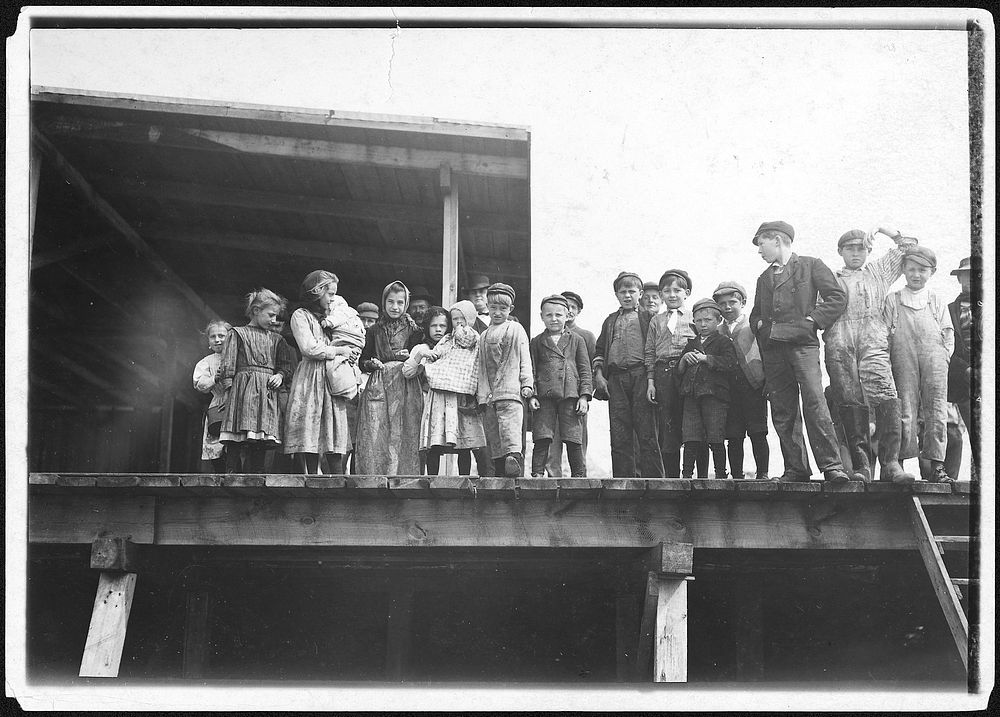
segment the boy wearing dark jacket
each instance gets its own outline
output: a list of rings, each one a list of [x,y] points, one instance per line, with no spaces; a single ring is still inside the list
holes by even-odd
[[[689,340],[678,362],[678,372],[681,377],[680,394],[684,396],[682,427],[683,447],[683,478],[691,478],[698,454],[707,442],[712,454],[717,479],[726,479],[726,451],[724,442],[731,377],[739,368],[738,357],[732,341],[718,332],[723,319],[720,306],[713,299],[701,299],[694,304],[692,315],[697,337]],[[707,478],[707,464],[703,474],[698,478]]]
[[[535,395],[528,402],[529,408],[534,412],[532,434],[534,443],[531,474],[534,478],[544,476],[545,466],[553,436],[557,434],[566,446],[572,477],[586,477],[586,463],[582,448],[583,432],[583,419],[588,410],[592,392],[592,374],[589,355],[584,339],[578,334],[567,329],[568,302],[563,295],[551,295],[542,300],[541,317],[546,330],[531,340],[529,350],[534,373]]]
[[[846,309],[847,296],[830,269],[819,259],[795,254],[790,248],[795,234],[792,226],[783,221],[762,223],[752,240],[763,260],[770,265],[758,278],[750,324],[761,350],[765,376],[765,383],[772,409],[772,419],[779,438],[784,464],[783,481],[808,481],[811,473],[803,435],[803,413],[813,455],[826,480],[840,482],[850,480],[841,461],[835,430],[823,392],[817,331],[828,329]],[[802,410],[798,407],[801,392]]]

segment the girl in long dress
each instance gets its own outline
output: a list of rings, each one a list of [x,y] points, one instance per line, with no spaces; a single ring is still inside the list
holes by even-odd
[[[227,393],[218,377],[219,369],[221,365],[221,357],[227,336],[232,327],[227,321],[210,321],[204,332],[211,352],[196,364],[193,373],[193,387],[201,393],[210,393],[211,397],[208,410],[216,409],[225,405]],[[225,471],[224,448],[217,433],[213,435],[209,433],[209,422],[207,414],[203,423],[203,434],[201,459],[210,465],[214,472],[221,473]]]
[[[327,464],[331,473],[343,473],[342,456],[350,451],[351,443],[347,412],[347,399],[331,394],[326,378],[326,363],[342,356],[349,362],[357,362],[361,353],[360,348],[344,345],[332,346],[330,334],[324,330],[323,322],[332,303],[336,299],[339,282],[337,276],[327,271],[316,270],[306,276],[300,287],[300,295],[303,305],[292,314],[290,322],[292,334],[301,354],[301,359],[293,375],[286,415],[284,452],[290,454],[296,454],[302,471],[307,474],[317,474],[320,469],[319,455],[327,454]]]
[[[264,471],[265,451],[281,444],[281,416],[278,404],[278,388],[291,377],[291,351],[284,339],[272,330],[284,308],[285,300],[270,290],[261,288],[248,294],[246,314],[250,320],[246,326],[233,328],[227,337],[222,353],[220,375],[224,388],[230,388],[230,393],[220,432],[220,440],[226,447],[226,473],[260,473]]]
[[[403,363],[409,356],[410,350],[422,340],[422,332],[406,311],[409,304],[409,290],[402,282],[394,281],[385,287],[382,293],[383,314],[367,332],[365,347],[361,355],[361,370],[371,375],[361,399],[359,409],[356,463],[357,473],[364,475],[420,475],[420,465],[418,451],[420,424],[423,407],[423,393],[418,377],[406,378],[402,372]]]

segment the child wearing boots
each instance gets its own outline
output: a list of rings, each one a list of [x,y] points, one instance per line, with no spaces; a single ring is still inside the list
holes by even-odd
[[[684,397],[683,406],[682,436],[684,444],[682,477],[691,479],[697,457],[706,442],[711,451],[717,479],[726,479],[726,452],[724,442],[728,403],[730,399],[730,375],[739,369],[737,353],[732,341],[719,333],[719,327],[723,320],[720,306],[713,299],[701,299],[694,304],[692,316],[697,336],[689,341],[678,363],[678,372],[681,377],[680,393]],[[707,478],[707,467],[697,477]]]
[[[480,409],[484,414],[483,423],[494,464],[494,471],[497,476],[517,477],[523,472],[523,401],[533,397],[533,380],[528,338],[520,323],[508,320],[516,298],[514,288],[504,283],[493,283],[487,289],[487,302],[490,324],[481,334],[477,399]]]
[[[529,408],[534,411],[533,432],[534,443],[531,473],[533,477],[544,476],[550,446],[556,434],[566,446],[572,477],[586,477],[585,457],[582,449],[583,431],[583,418],[587,413],[592,392],[592,376],[589,353],[583,338],[579,334],[567,329],[566,324],[569,309],[567,298],[557,294],[544,298],[540,308],[545,331],[531,340],[529,350],[534,373],[536,396],[529,399]]]

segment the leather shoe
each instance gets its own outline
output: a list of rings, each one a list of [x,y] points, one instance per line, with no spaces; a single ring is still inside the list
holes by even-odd
[[[810,476],[806,475],[805,476],[787,471],[782,474],[778,480],[782,482],[807,482],[810,480]]]
[[[842,469],[833,469],[824,471],[824,480],[831,482],[848,482],[850,479],[847,473]]]

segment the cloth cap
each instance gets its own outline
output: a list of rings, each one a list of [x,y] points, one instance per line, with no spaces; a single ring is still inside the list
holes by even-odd
[[[669,269],[662,274],[659,281],[658,287],[664,287],[671,277],[676,277],[681,279],[685,282],[687,290],[690,292],[693,288],[693,286],[689,274],[685,271],[681,269]]]
[[[959,274],[963,272],[972,272],[972,256],[966,257],[960,260],[960,263],[958,267],[950,272],[951,275],[955,275]]]
[[[843,234],[838,241],[838,250],[848,245],[861,244],[867,249],[871,249],[873,244],[871,238],[865,231],[854,229]]]
[[[395,285],[401,286],[405,297],[404,312],[408,309],[410,301],[410,291],[403,282],[397,280],[389,283],[384,288],[382,294],[382,305],[384,308],[386,300],[391,288]]]
[[[650,281],[646,281],[643,285],[643,291],[651,290],[654,291],[658,291],[659,287],[657,283]]]
[[[379,316],[379,309],[377,305],[371,302],[361,302],[356,308],[359,316],[363,317],[372,318],[377,320]]]
[[[908,247],[904,252],[902,260],[911,260],[923,266],[936,269],[937,262],[935,253],[927,247],[918,245]]]
[[[464,289],[467,291],[477,290],[487,288],[491,285],[490,279],[484,275],[472,275],[469,279],[469,285]]]
[[[494,293],[504,294],[510,297],[512,304],[516,296],[514,288],[507,284],[498,282],[489,285],[487,288],[487,294]]]
[[[547,303],[553,303],[562,306],[568,311],[569,307],[566,297],[560,294],[554,294],[546,297],[541,301],[540,308],[544,306]]]
[[[417,286],[412,289],[410,299],[411,301],[419,299],[426,300],[429,304],[433,304],[433,297],[425,286]]]
[[[700,310],[702,309],[709,308],[716,310],[721,316],[721,308],[715,300],[708,298],[704,298],[695,302],[692,309],[692,316]]]
[[[736,281],[723,281],[717,286],[712,295],[713,300],[723,296],[734,293],[738,293],[745,304],[747,300],[747,293],[744,287]]]
[[[337,277],[332,273],[324,270],[314,270],[305,277],[300,286],[300,299],[303,301],[314,301],[330,283],[337,281]]]
[[[465,300],[461,300],[452,305],[449,309],[449,312],[457,309],[462,313],[470,327],[475,323],[478,315],[475,306],[471,301]]]
[[[753,244],[757,246],[759,236],[763,233],[769,231],[778,231],[787,235],[790,240],[794,240],[794,230],[792,226],[786,222],[778,220],[762,223],[753,237]]]
[[[627,277],[633,277],[641,287],[644,283],[640,276],[634,272],[622,271],[615,279],[613,283],[613,289],[616,293],[618,291],[620,282]]]
[[[580,311],[584,310],[583,309],[583,303],[582,299],[579,294],[571,291],[564,291],[560,294],[568,300],[574,301],[577,305]]]

